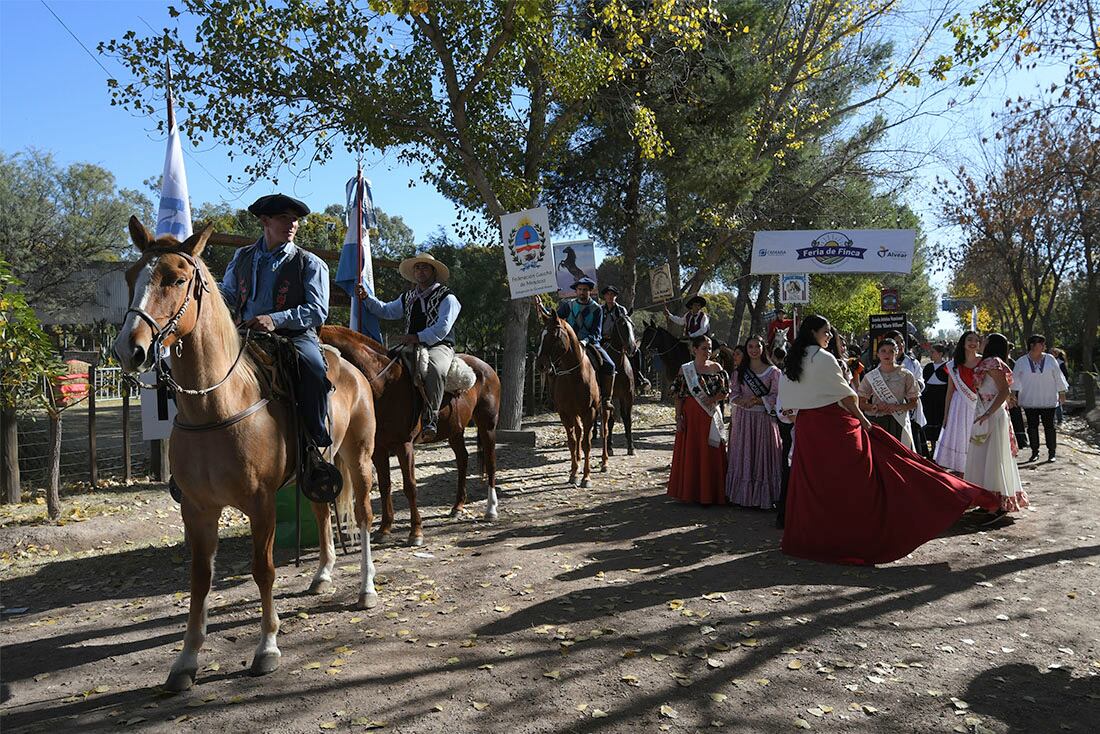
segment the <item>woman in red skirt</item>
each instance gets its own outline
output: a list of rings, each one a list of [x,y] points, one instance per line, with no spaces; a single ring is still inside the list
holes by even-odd
[[[832,330],[827,320],[817,315],[805,318],[790,352],[779,388],[779,400],[785,409],[797,410],[794,453],[789,483],[782,550],[789,555],[827,562],[870,565],[898,560],[948,528],[972,505],[994,510],[999,506],[996,496],[977,486],[949,474],[936,465],[904,448],[900,442],[880,427],[871,424],[858,407],[856,395],[842,375],[836,359],[825,350]]]
[[[692,341],[693,361],[682,365],[672,385],[676,401],[676,437],[667,494],[681,502],[697,502],[704,505],[725,504],[726,449],[724,443],[724,427],[719,406],[729,395],[729,377],[718,363],[710,360],[711,342],[707,336],[697,336]]]

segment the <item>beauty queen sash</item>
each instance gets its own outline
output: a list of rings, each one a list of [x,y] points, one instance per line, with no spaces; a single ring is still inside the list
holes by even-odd
[[[681,367],[687,385],[692,395],[703,410],[711,416],[711,425],[708,438],[708,445],[718,448],[722,443],[723,423],[721,413],[717,404],[708,407],[703,400],[707,396],[693,362],[688,362]]]
[[[967,386],[959,371],[952,363],[952,367],[948,369],[948,373],[954,386],[954,389],[959,392],[972,403],[976,402],[978,398],[977,394]]]
[[[769,394],[770,390],[766,384],[750,368],[745,370],[743,382],[757,398],[763,399]],[[771,413],[773,409],[765,403],[764,407],[765,411]]]
[[[899,405],[904,404],[896,396],[886,383],[880,369],[875,369],[868,374],[866,378],[870,383],[872,390],[877,402],[892,405]],[[897,422],[902,429],[902,443],[908,447],[914,446],[911,424],[908,411],[903,412],[895,412],[890,414]]]

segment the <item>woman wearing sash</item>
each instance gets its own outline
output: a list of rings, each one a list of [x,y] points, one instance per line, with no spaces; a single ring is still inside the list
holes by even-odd
[[[859,407],[872,423],[880,426],[897,439],[908,449],[915,451],[915,446],[910,415],[917,403],[919,391],[915,378],[909,370],[897,364],[897,344],[894,339],[886,338],[879,343],[877,354],[880,365],[869,372],[858,387]]]
[[[745,345],[746,357],[731,380],[729,401],[736,409],[731,421],[726,487],[726,496],[732,504],[770,510],[780,498],[782,473],[780,432],[773,417],[778,389],[780,371],[771,364],[764,351],[762,339],[754,336],[749,338]]]
[[[723,439],[724,427],[719,406],[729,393],[729,377],[718,363],[710,360],[711,342],[707,336],[697,336],[692,339],[693,361],[683,364],[671,387],[676,400],[676,429],[673,460],[666,494],[682,502],[697,502],[705,505],[725,504],[726,453]]]
[[[952,361],[948,365],[949,380],[946,397],[944,419],[934,457],[935,463],[961,475],[965,471],[971,428],[974,422],[977,397],[974,370],[981,360],[979,334],[968,330],[958,340]]]
[[[1007,366],[1008,341],[1002,334],[994,333],[988,336],[983,351],[983,359],[974,371],[978,383],[976,416],[972,427],[965,474],[965,479],[1000,496],[1000,509],[990,521],[995,521],[1008,512],[1017,512],[1029,506],[1029,500],[1023,488],[1015,459],[1018,449],[1007,411],[1007,403],[1013,378],[1011,368]]]
[[[778,399],[784,410],[796,410],[794,451],[787,497],[782,550],[789,555],[827,562],[870,565],[897,560],[947,529],[973,504],[994,510],[1000,502],[992,493],[949,474],[900,445],[881,428],[871,424],[859,407],[855,393],[843,378],[838,361],[825,349],[832,331],[828,321],[817,315],[806,317],[788,357],[785,371],[781,379]]]

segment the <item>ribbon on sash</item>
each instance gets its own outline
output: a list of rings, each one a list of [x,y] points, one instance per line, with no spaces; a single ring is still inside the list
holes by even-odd
[[[961,375],[958,367],[953,365],[948,371],[950,377],[954,386],[955,390],[959,392],[972,403],[976,402],[978,398],[977,394],[966,384]]]
[[[745,370],[742,381],[757,398],[763,399],[769,394],[770,390],[766,384],[750,368]],[[764,405],[765,411],[771,413],[774,406],[769,406],[765,403]]]
[[[886,383],[880,369],[875,369],[868,374],[866,378],[870,383],[872,390],[877,402],[890,405],[902,405],[903,401],[899,400]],[[914,447],[911,424],[908,410],[901,412],[894,412],[890,414],[897,422],[902,429],[902,443],[910,448]]]
[[[708,407],[704,402],[704,398],[708,396],[701,382],[697,371],[693,362],[689,362],[682,365],[682,371],[687,385],[692,395],[703,410],[711,416],[711,424],[708,439],[708,445],[718,448],[722,444],[723,424],[721,413],[717,403]]]

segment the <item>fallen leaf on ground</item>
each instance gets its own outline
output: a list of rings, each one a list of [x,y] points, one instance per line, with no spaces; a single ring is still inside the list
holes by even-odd
[[[729,697],[723,693],[719,693],[715,692],[710,694],[709,695],[712,701],[719,703],[726,701]]]
[[[473,701],[472,706],[478,711],[483,711],[489,708],[489,703],[485,702]]]
[[[801,669],[803,666],[802,660],[796,659],[791,661],[787,664],[788,669],[795,670]]]
[[[600,708],[594,708],[591,714],[592,718],[606,718],[608,715],[608,713]]]
[[[543,677],[548,678],[555,680],[560,680],[560,670],[552,670],[543,673]]]
[[[810,723],[806,720],[797,716],[793,721],[795,728],[807,730],[811,729]]]
[[[679,713],[675,709],[668,705],[662,705],[659,710],[660,716],[671,719],[676,719],[679,717]]]

